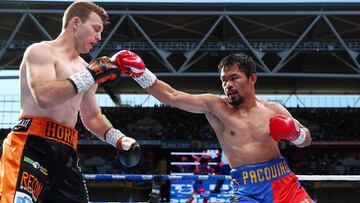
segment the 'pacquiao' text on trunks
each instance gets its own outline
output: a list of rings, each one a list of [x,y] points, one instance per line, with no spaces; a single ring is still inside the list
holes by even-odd
[[[285,160],[282,162],[278,163],[271,166],[266,167],[248,171],[244,171],[242,172],[243,184],[247,184],[249,180],[252,183],[264,182],[264,180],[269,181],[273,179],[284,175],[290,172],[290,170]]]
[[[245,185],[259,184],[273,181],[288,175],[291,171],[284,157],[279,158],[274,160],[259,164],[243,166],[238,168],[236,168],[231,171],[232,177],[232,182],[238,186]]]

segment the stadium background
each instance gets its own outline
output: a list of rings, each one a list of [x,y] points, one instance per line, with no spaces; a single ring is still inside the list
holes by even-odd
[[[284,143],[279,143],[283,154],[290,161],[290,166],[296,174],[338,175],[358,175],[360,171],[360,131],[359,127],[360,115],[360,66],[358,58],[360,47],[360,2],[354,1],[331,3],[299,3],[279,1],[275,3],[251,3],[252,1],[203,1],[193,2],[185,1],[173,2],[157,1],[153,2],[141,1],[97,1],[109,12],[111,23],[103,32],[103,39],[89,54],[83,56],[89,61],[97,56],[110,55],[122,49],[129,49],[139,54],[151,70],[160,78],[178,89],[192,93],[208,93],[222,94],[217,68],[219,60],[229,53],[242,51],[252,56],[257,63],[259,76],[256,88],[258,95],[270,95],[270,99],[280,102],[287,106],[293,115],[312,130],[314,143],[309,148],[299,149]],[[215,136],[203,115],[191,114],[154,102],[155,106],[146,104],[154,98],[146,96],[144,91],[131,79],[125,76],[116,86],[101,86],[98,91],[99,96],[107,95],[111,101],[102,105],[104,114],[108,116],[114,126],[139,140],[143,148],[143,160],[137,168],[127,169],[120,166],[116,159],[116,153],[111,147],[97,140],[79,122],[77,127],[80,131],[79,151],[83,173],[111,173],[168,174],[180,170],[171,162],[179,162],[170,152],[201,152],[208,149],[220,150]],[[25,48],[32,43],[55,38],[60,30],[62,13],[71,1],[11,1],[5,0],[0,2],[0,72],[17,71]],[[88,181],[91,201],[147,201],[153,184],[147,181]],[[316,182],[306,181],[302,183],[317,202],[360,202],[359,182]],[[19,95],[6,95],[0,92],[1,140],[6,136],[18,113]],[[16,74],[1,74],[0,79],[1,84],[11,91],[18,92],[7,82],[19,79]],[[161,201],[170,201],[170,181],[161,181]],[[139,101],[134,96],[134,101],[130,102],[123,100],[126,94],[141,95],[146,99]],[[295,104],[287,103],[290,98],[295,98]],[[306,96],[315,96],[309,103]],[[218,171],[218,165],[214,165],[214,173]]]

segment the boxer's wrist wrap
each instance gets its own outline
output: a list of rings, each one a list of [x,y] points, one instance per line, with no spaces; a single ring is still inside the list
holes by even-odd
[[[73,74],[68,78],[72,83],[75,87],[78,93],[87,91],[94,83],[95,85],[95,81],[93,77],[90,72],[86,69],[85,69],[81,71]]]
[[[117,146],[117,144],[118,140],[125,136],[122,132],[117,129],[113,128],[110,128],[105,134],[104,139],[106,142],[110,144],[116,148]]]
[[[156,82],[157,78],[151,71],[146,68],[144,72],[141,76],[135,78],[134,76],[134,80],[139,84],[140,84],[141,87],[145,89],[146,88],[150,87],[151,86]]]
[[[299,137],[295,140],[294,140],[290,142],[296,145],[298,145],[303,144],[306,138],[306,136],[305,129],[304,131],[301,127],[300,129],[300,133]]]

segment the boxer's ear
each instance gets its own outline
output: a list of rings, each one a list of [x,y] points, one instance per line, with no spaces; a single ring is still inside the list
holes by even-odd
[[[249,79],[254,85],[256,83],[257,79],[257,75],[254,73],[250,75]]]
[[[80,23],[81,23],[81,19],[78,17],[77,16],[73,17],[70,21],[70,25],[72,29],[76,31],[77,30]]]

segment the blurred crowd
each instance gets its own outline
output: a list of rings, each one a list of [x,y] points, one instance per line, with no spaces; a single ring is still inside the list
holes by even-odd
[[[360,153],[342,153],[330,151],[326,151],[319,153],[309,153],[297,154],[291,155],[293,154],[285,155],[290,167],[296,174],[301,175],[358,175],[360,172]]]
[[[135,107],[127,108],[103,108],[102,111],[109,119],[114,126],[119,129],[125,134],[140,140],[169,140],[173,139],[194,140],[216,140],[214,133],[203,114],[195,114],[168,107],[157,107],[151,108]],[[79,129],[82,139],[97,139],[83,127],[80,118],[76,128]]]
[[[142,157],[140,163],[136,166],[132,168],[126,168],[120,163],[119,158],[116,153],[114,149],[106,149],[106,150],[98,148],[99,149],[93,149],[92,152],[87,152],[79,149],[80,159],[79,164],[81,167],[83,173],[88,174],[167,174],[167,156],[161,150],[147,149],[143,148],[142,153]]]
[[[310,129],[312,133],[312,137],[314,141],[360,141],[360,127],[359,123],[360,119],[360,109],[352,108],[344,108],[340,109],[328,108],[295,108],[293,109],[289,109],[293,116],[293,117],[297,119]]]

